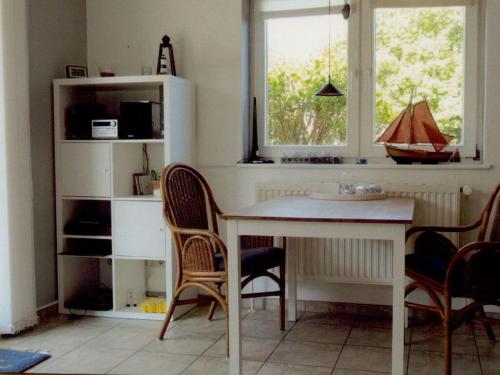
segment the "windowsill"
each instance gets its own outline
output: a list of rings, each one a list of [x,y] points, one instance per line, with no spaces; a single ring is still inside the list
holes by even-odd
[[[487,170],[492,168],[492,165],[488,163],[466,163],[440,164],[430,165],[414,164],[410,165],[382,163],[376,163],[361,165],[363,164],[282,164],[278,162],[273,164],[245,164],[241,163],[237,164],[237,168],[254,168],[263,169],[270,168],[299,169],[378,169],[392,169],[397,170],[401,169],[422,170]]]

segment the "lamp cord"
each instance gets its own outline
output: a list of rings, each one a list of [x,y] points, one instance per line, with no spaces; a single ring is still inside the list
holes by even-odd
[[[328,60],[328,67],[329,79],[329,83],[331,83],[331,0],[329,0],[328,5],[328,29],[329,27],[328,34],[329,53]]]

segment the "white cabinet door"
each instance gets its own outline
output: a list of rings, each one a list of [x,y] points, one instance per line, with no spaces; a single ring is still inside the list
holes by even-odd
[[[62,196],[80,196],[107,197],[111,197],[110,148],[110,144],[104,143],[61,143],[60,161],[61,168],[60,172],[61,192]]]
[[[114,200],[112,213],[113,221],[113,229],[112,230],[114,255],[151,259],[164,259],[166,255],[166,238],[170,236],[167,233],[162,214],[162,202],[115,201]]]

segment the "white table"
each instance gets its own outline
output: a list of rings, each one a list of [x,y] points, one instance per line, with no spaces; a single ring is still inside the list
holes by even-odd
[[[413,222],[414,200],[405,198],[393,198],[371,201],[335,201],[317,200],[300,196],[287,196],[273,199],[223,215],[227,223],[229,322],[230,375],[242,374],[241,355],[241,319],[240,315],[241,297],[241,256],[238,237],[242,235],[261,235],[279,237],[345,238],[385,240],[393,241],[393,307],[392,352],[392,374],[396,375],[403,374],[404,360],[404,284],[405,226]],[[296,321],[296,255],[288,250],[287,256],[288,290],[288,320]]]

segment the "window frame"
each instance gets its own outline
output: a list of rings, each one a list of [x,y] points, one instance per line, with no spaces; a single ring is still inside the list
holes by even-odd
[[[374,137],[376,116],[375,115],[376,64],[375,55],[375,9],[380,8],[429,7],[452,6],[465,6],[466,10],[465,14],[464,57],[464,92],[463,145],[450,145],[445,149],[449,151],[458,149],[463,157],[471,157],[475,156],[476,145],[478,145],[478,135],[482,117],[480,111],[482,100],[480,93],[480,82],[479,78],[482,71],[481,35],[479,1],[475,0],[371,0],[362,6],[362,44],[361,70],[365,73],[361,83],[362,88],[360,100],[364,103],[370,103],[362,108],[360,134],[365,135],[369,133],[370,137],[364,136],[360,138],[360,148],[363,156],[372,157],[384,157],[386,153],[384,146],[373,142]]]
[[[375,120],[375,9],[382,8],[457,6],[466,6],[465,25],[465,47],[463,145],[448,145],[449,150],[459,149],[462,157],[475,157],[476,146],[482,148],[481,136],[483,131],[483,115],[482,111],[484,79],[484,11],[481,0],[350,0],[351,10],[348,26],[348,61],[347,140],[346,145],[280,145],[266,146],[266,89],[267,65],[266,56],[265,19],[312,15],[328,14],[328,7],[285,11],[271,11],[262,15],[257,12],[257,3],[267,0],[252,0],[250,14],[250,36],[251,56],[250,61],[251,73],[250,86],[251,98],[257,97],[257,117],[259,140],[259,155],[267,157],[278,158],[286,154],[325,153],[343,157],[359,157],[382,158],[386,156],[384,146],[374,142]],[[332,13],[340,12],[342,6],[332,6]]]
[[[347,114],[347,141],[345,145],[265,145],[267,136],[266,129],[267,100],[266,85],[267,72],[265,26],[265,20],[273,18],[282,18],[302,16],[328,15],[328,6],[305,9],[285,11],[270,11],[262,15],[258,13],[256,3],[263,0],[253,0],[251,12],[251,86],[252,98],[256,96],[257,106],[257,117],[259,140],[259,152],[260,156],[279,158],[285,154],[303,153],[313,153],[317,154],[324,153],[351,157],[355,157],[359,152],[359,99],[359,50],[359,12],[352,11],[348,24],[348,81]],[[331,13],[341,13],[342,6],[331,6]],[[356,9],[359,0],[351,0],[351,10]],[[325,77],[325,84],[328,78]]]

